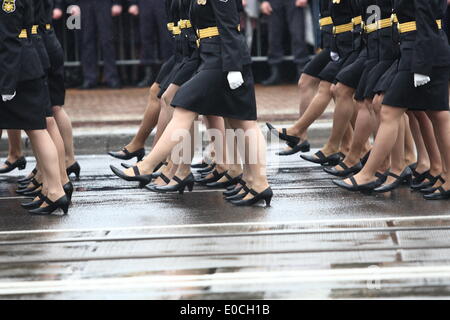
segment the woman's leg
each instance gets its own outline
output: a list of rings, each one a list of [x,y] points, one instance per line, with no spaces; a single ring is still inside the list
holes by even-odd
[[[320,79],[303,73],[300,78],[298,83],[299,93],[300,93],[299,112],[301,118],[308,108],[317,92],[320,81]],[[304,140],[307,140],[307,132],[305,132],[301,138]]]
[[[400,126],[403,119],[403,115],[406,111],[406,109],[387,106],[383,106],[381,112],[381,122],[375,142],[368,161],[361,172],[354,176],[355,179],[358,184],[366,184],[376,180],[375,175],[379,169],[381,163],[383,163],[391,152],[396,142]],[[352,184],[348,179],[347,183]]]
[[[58,156],[58,161],[60,173],[61,180],[61,184],[64,185],[70,181],[67,175],[66,159],[66,155],[64,145],[64,143],[57,125],[55,120],[52,116],[47,119],[47,130],[57,150]]]
[[[42,172],[46,183],[46,197],[50,200],[54,202],[56,201],[65,195],[61,182],[60,170],[58,165],[59,161],[58,156],[58,152],[54,143],[47,130],[31,130],[26,132],[32,142],[35,151],[40,164],[39,168]],[[44,202],[43,207],[48,206]]]
[[[325,81],[321,81],[319,85],[317,94],[316,94],[307,108],[305,112],[299,119],[292,127],[287,129],[287,133],[292,136],[303,137],[307,135],[307,131],[310,125],[320,117],[326,109],[330,102],[332,98],[331,88],[332,84]]]
[[[76,162],[75,158],[73,136],[73,132],[72,123],[69,117],[64,108],[60,106],[54,106],[53,109],[54,117],[62,139],[64,144],[65,154],[65,162],[67,168],[71,166]]]
[[[338,83],[333,91],[333,96],[335,97],[336,105],[333,117],[333,124],[331,136],[321,151],[327,156],[337,153],[340,149],[342,143],[347,132],[356,108],[353,98],[355,90],[352,88],[340,83]]]
[[[172,119],[168,124],[161,137],[154,147],[151,153],[142,161],[137,164],[138,167],[141,174],[151,174],[157,165],[167,159],[176,145],[182,141],[183,137],[186,137],[191,127],[193,122],[196,118],[197,114],[191,111],[181,108],[175,108]],[[131,176],[135,175],[132,168],[124,171],[125,175]]]
[[[417,163],[417,158],[414,141],[412,134],[410,125],[409,116],[410,115],[406,114],[405,117],[406,122],[405,123],[405,153],[405,161],[407,165],[411,165]]]
[[[20,159],[23,155],[23,154],[21,146],[22,143],[21,138],[21,130],[7,130],[8,138],[8,145],[9,147],[8,152],[8,156],[7,160],[11,163],[13,163]],[[6,165],[2,165],[2,168],[6,168]],[[1,139],[1,134],[0,137]]]
[[[419,123],[416,116],[419,112],[408,112],[409,119],[409,123],[417,152],[417,165],[415,169],[420,175],[430,169],[430,160],[426,146],[424,141]]]
[[[450,113],[447,111],[441,111],[437,112],[435,111],[433,112],[427,112],[427,114],[431,120],[433,124],[434,129],[436,138],[442,157],[442,161],[446,172],[443,173],[443,177],[446,182],[442,187],[446,190],[450,190],[450,176],[449,172],[450,164]]]

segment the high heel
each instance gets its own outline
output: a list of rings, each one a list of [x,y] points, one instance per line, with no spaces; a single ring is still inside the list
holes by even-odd
[[[412,171],[410,167],[407,167],[402,173],[399,177],[398,175],[392,173],[388,173],[388,176],[392,177],[396,179],[393,183],[386,185],[381,186],[375,189],[374,188],[374,192],[379,193],[385,193],[390,192],[396,189],[402,185],[404,183],[411,185],[413,177],[413,175]]]
[[[323,169],[325,172],[334,176],[341,177],[347,177],[347,176],[356,174],[362,170],[363,166],[361,162],[357,163],[356,165],[352,167],[348,167],[345,163],[341,161],[337,166],[341,167],[344,170],[338,170],[334,167],[326,167]]]
[[[442,187],[439,187],[434,193],[430,194],[424,195],[424,199],[427,200],[449,200],[450,198],[450,190],[446,190]]]
[[[235,185],[230,189],[224,192],[223,193],[224,196],[227,197],[233,196],[239,193],[243,188],[246,184],[246,183],[244,180],[240,179],[236,185]],[[237,185],[240,185],[240,187],[237,187]]]
[[[441,175],[436,176],[432,176],[429,172],[424,180],[426,179],[429,181],[427,182],[423,182],[419,184],[412,184],[411,187],[412,190],[417,191],[431,187],[433,187],[438,181],[442,181],[440,182],[445,183],[445,181],[442,177]]]
[[[26,203],[22,203],[21,206],[23,208],[27,210],[37,209],[38,208],[42,206],[42,205],[45,201],[46,197],[40,193],[37,197],[40,199],[38,200]]]
[[[252,189],[249,190],[249,194],[253,195],[253,198],[252,198],[248,200],[234,200],[230,201],[233,205],[238,206],[252,206],[263,200],[266,202],[266,206],[270,208],[271,201],[273,196],[273,192],[271,188],[270,187],[263,191],[263,192],[259,193]]]
[[[49,215],[60,209],[65,213],[63,214],[67,214],[69,210],[70,201],[69,201],[67,196],[65,195],[62,197],[54,202],[47,198],[46,198],[44,202],[49,206],[45,207],[42,207],[35,209],[29,211],[29,213],[39,215]]]
[[[28,186],[24,188],[20,188],[16,190],[16,193],[20,195],[29,195],[29,193],[31,193],[35,191],[42,186],[42,183],[40,183],[35,179],[34,179],[30,182],[33,186],[29,188],[28,187]]]
[[[16,168],[20,170],[20,171],[25,169],[27,164],[25,157],[22,157],[13,163],[6,161],[5,162],[6,167],[0,169],[0,174],[3,174],[8,173],[16,169]]]
[[[176,185],[168,186],[170,185],[164,186],[156,186],[151,189],[153,191],[159,193],[166,193],[177,192],[182,195],[187,187],[190,193],[191,192],[192,192],[194,187],[195,181],[194,175],[191,173],[183,180],[182,180],[176,176],[174,176],[172,180],[176,181],[177,183]]]
[[[136,157],[138,162],[142,161],[142,160],[145,156],[145,149],[143,148],[138,150],[134,152],[130,152],[126,149],[128,148],[123,148],[121,151],[117,152],[108,152],[109,155],[115,158],[122,160],[130,160]]]
[[[228,181],[224,182],[218,182],[208,183],[207,182],[206,187],[211,188],[224,189],[228,187],[228,186],[235,185],[240,181],[243,175],[241,173],[240,175],[236,177],[232,177],[226,172],[224,175],[224,177],[226,177]]]
[[[69,202],[71,202],[72,198],[72,197],[74,190],[73,184],[70,181],[63,186],[64,191],[68,198]]]
[[[343,159],[341,154],[339,153],[333,154],[327,157],[322,151],[318,151],[318,152],[311,156],[309,155],[301,155],[300,157],[305,160],[311,162],[322,165],[333,166],[334,166],[338,165],[341,161]]]
[[[204,177],[201,178],[196,180],[195,182],[202,185],[206,185],[207,184],[216,182],[222,178],[227,172],[227,171],[220,173],[215,169],[211,174],[214,176],[210,178]]]
[[[287,134],[287,130],[286,128],[282,128],[282,131],[280,132],[271,124],[267,122],[266,125],[272,134],[282,140],[288,143],[292,147],[298,145],[301,141],[301,139],[299,137],[293,136]]]
[[[153,174],[147,175],[141,175],[138,167],[136,166],[132,167],[134,172],[135,176],[129,176],[122,172],[122,171],[111,165],[110,167],[113,173],[120,178],[126,181],[133,182],[139,182],[139,188],[143,188],[147,185],[153,180],[154,176]]]
[[[283,151],[276,153],[277,155],[282,156],[288,156],[296,154],[300,152],[305,153],[310,151],[311,147],[311,146],[309,142],[310,141],[304,140],[299,143],[300,144],[294,145],[288,143],[288,146],[292,149],[284,151]]]
[[[337,185],[339,187],[348,191],[355,192],[368,192],[372,191],[377,188],[383,184],[382,180],[379,177],[377,180],[364,184],[359,185],[356,181],[354,177],[354,176],[349,177],[349,178],[352,184],[350,185],[345,182],[345,180],[338,180],[336,179],[332,180],[333,184]]]
[[[34,179],[38,171],[37,168],[34,168],[30,174],[28,176],[17,180],[18,184],[27,184],[27,185],[32,181],[30,180]]]
[[[81,168],[78,162],[75,162],[75,163],[66,169],[66,171],[69,178],[71,174],[75,174],[76,178],[76,181],[78,181],[80,180],[80,176]]]
[[[228,201],[242,200],[243,199],[250,193],[250,189],[245,185],[241,188],[241,190],[235,194],[231,196],[226,197],[225,200]],[[243,190],[245,192],[241,193],[239,193]]]

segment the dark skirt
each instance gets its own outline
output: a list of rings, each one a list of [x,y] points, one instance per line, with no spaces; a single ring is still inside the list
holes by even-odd
[[[175,64],[169,75],[160,86],[160,92],[158,96],[161,97],[171,84],[173,84],[181,87],[185,83],[191,79],[197,70],[199,66],[200,60],[194,57],[186,57],[182,62]]]
[[[330,53],[330,49],[324,49],[311,60],[306,66],[303,72],[303,73],[313,77],[318,78],[321,72],[331,61]]]
[[[337,81],[351,88],[355,89],[357,88],[366,63],[367,55],[367,49],[362,49],[357,58],[350,64],[345,67],[340,71],[336,77]]]
[[[257,115],[254,82],[251,66],[247,65],[243,70],[244,84],[239,88],[235,90],[231,90],[227,79],[227,73],[219,69],[205,69],[201,68],[194,76],[179,89],[172,102],[172,106],[186,109],[202,115],[210,115],[242,120],[257,120]]]
[[[375,86],[373,90],[375,94],[384,94],[389,88],[397,72],[397,71],[399,60],[395,60],[387,70],[380,78]]]
[[[44,79],[36,79],[20,82],[18,84],[16,90],[16,96],[13,100],[6,102],[0,101],[0,129],[36,130],[41,130],[46,129],[46,109],[49,104],[48,88]]]
[[[155,81],[156,83],[160,85],[164,80],[169,75],[175,64],[175,55],[172,55],[162,66],[159,72]]]
[[[65,97],[66,93],[65,86],[64,63],[64,53],[59,41],[56,36],[54,32],[51,30],[43,33],[43,37],[45,45],[47,49],[48,55],[50,62],[50,68],[48,72],[48,83],[50,94],[51,106],[63,106],[65,103]]]
[[[369,81],[369,77],[371,74],[374,68],[378,63],[378,60],[370,59],[372,60],[367,60],[364,66],[364,68],[361,74],[354,98],[357,101],[363,101],[366,97],[365,98],[365,93],[367,89]]]
[[[364,93],[364,99],[373,99],[376,93],[375,89],[378,83],[383,76],[384,75],[388,72],[394,61],[384,60],[379,62],[378,63],[370,72],[367,79],[366,89]]]
[[[396,73],[391,85],[387,91],[384,98],[383,104],[392,107],[406,108],[415,111],[442,111],[449,110],[449,81],[450,67],[436,67],[432,69],[431,82],[418,88],[414,87],[414,74],[409,71],[403,70]]]
[[[342,69],[351,64],[356,60],[360,52],[354,51],[344,57],[342,57],[337,61],[333,61],[329,62],[325,68],[320,72],[319,77],[322,81],[325,81],[336,84],[338,81],[336,77]]]

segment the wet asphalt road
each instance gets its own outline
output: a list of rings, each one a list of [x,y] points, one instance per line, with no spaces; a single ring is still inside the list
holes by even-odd
[[[387,195],[371,196],[347,193],[336,188],[320,167],[310,165],[296,156],[283,158],[279,164],[273,153],[279,146],[272,146],[269,152],[270,160],[269,173],[275,196],[271,207],[237,208],[223,202],[221,192],[196,188],[193,193],[183,195],[159,195],[135,188],[135,184],[121,181],[110,174],[109,165],[121,163],[106,156],[87,156],[79,159],[83,169],[81,181],[75,182],[76,192],[69,216],[33,217],[18,206],[24,199],[15,195],[15,181],[19,173],[0,177],[0,299],[118,299],[224,299],[295,298],[316,299],[375,298],[450,298],[450,202],[426,202],[406,188]]]

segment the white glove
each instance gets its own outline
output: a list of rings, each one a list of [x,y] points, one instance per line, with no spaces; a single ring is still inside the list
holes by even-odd
[[[241,72],[232,71],[230,72],[229,72],[227,77],[231,90],[234,90],[242,86],[244,83],[243,77]]]
[[[414,84],[416,88],[421,86],[425,85],[431,81],[431,78],[428,76],[423,75],[419,74],[414,74]]]
[[[16,95],[16,92],[15,91],[13,95],[2,95],[2,99],[4,103],[5,102],[12,100]]]
[[[340,58],[339,54],[335,52],[331,51],[333,52],[330,52],[330,56],[332,60],[333,61],[338,61]]]

